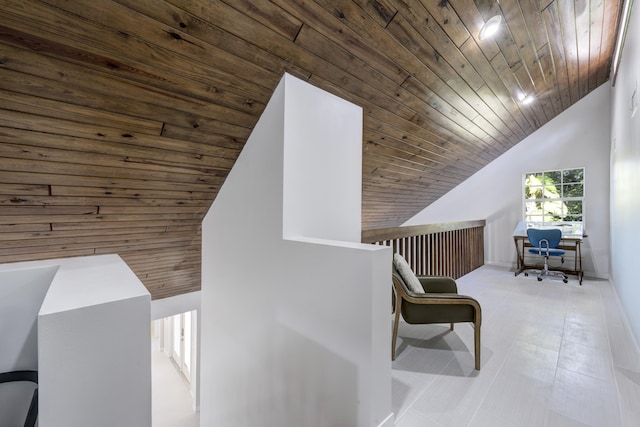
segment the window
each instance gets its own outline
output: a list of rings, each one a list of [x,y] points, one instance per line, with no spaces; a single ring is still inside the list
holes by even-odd
[[[582,230],[584,219],[584,168],[525,173],[523,178],[524,184],[524,219],[526,223],[533,223],[540,225],[562,224],[573,228]]]

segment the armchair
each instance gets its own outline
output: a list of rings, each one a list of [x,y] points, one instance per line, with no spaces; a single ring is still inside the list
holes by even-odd
[[[15,371],[0,373],[0,384],[3,383],[23,381],[32,382],[36,384],[38,383],[38,371],[25,370],[23,371]],[[34,390],[24,424],[24,427],[35,427],[38,414],[38,389],[37,386]]]
[[[458,294],[456,282],[451,277],[437,276],[416,277],[413,273],[404,259],[399,254],[395,254],[392,274],[395,318],[392,337],[392,361],[396,356],[396,344],[400,313],[408,324],[426,324],[449,323],[452,331],[455,323],[470,322],[474,324],[475,370],[480,370],[480,346],[481,308],[479,303],[471,297]]]
[[[561,256],[561,262],[564,262],[565,251],[557,248],[562,238],[562,231],[559,229],[547,229],[527,228],[527,234],[528,240],[532,247],[528,249],[529,253],[543,257],[544,261],[543,268],[538,270],[534,270],[524,271],[527,277],[530,271],[537,273],[537,280],[542,281],[544,276],[551,277],[556,277],[561,278],[564,283],[568,283],[568,277],[563,272],[550,270],[548,264],[549,256]]]

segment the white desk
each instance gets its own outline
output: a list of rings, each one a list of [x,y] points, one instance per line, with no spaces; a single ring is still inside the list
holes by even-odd
[[[579,276],[578,277],[580,285],[582,285],[583,274],[582,265],[581,245],[582,241],[586,236],[580,228],[570,226],[545,226],[548,228],[560,228],[563,232],[562,239],[558,248],[567,251],[575,252],[573,269],[564,267],[552,269]],[[528,225],[524,221],[520,221],[514,230],[513,235],[514,242],[517,254],[517,267],[515,273],[516,276],[528,268],[535,268],[535,265],[527,265],[525,262],[525,248],[532,247],[528,240],[526,232]],[[545,228],[542,225],[535,228]]]

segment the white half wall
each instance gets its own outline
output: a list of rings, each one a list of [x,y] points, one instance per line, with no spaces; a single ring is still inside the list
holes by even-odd
[[[583,242],[583,267],[587,276],[606,278],[609,276],[609,139],[610,122],[609,117],[609,84],[604,84],[562,113],[402,225],[413,225],[485,219],[485,262],[516,267],[516,253],[512,237],[516,224],[523,219],[522,195],[523,191],[522,177],[524,173],[547,170],[585,167],[585,228],[588,236]]]
[[[356,242],[361,240],[361,192],[362,112],[360,108],[347,108],[345,101],[334,96],[324,96],[313,86],[287,77],[287,87],[285,91],[284,144],[282,225],[284,238],[302,236]]]
[[[637,252],[640,239],[640,230],[638,226],[640,215],[640,111],[632,115],[634,106],[640,110],[640,3],[636,1],[633,6],[628,31],[615,86],[612,89],[612,118],[611,139],[612,143],[610,155],[611,169],[611,260],[612,279],[624,308],[637,343],[640,342],[640,288],[638,284]]]
[[[0,281],[10,280],[17,293],[26,293],[30,302],[24,304],[32,312],[38,309],[37,332],[37,360],[33,354],[33,343],[28,344],[29,354],[20,354],[17,366],[39,370],[39,411],[38,426],[43,427],[74,427],[151,426],[150,296],[148,291],[118,255],[104,255],[93,257],[73,258],[0,265]],[[28,327],[33,328],[33,319],[27,319]],[[39,289],[34,295],[33,286]],[[11,321],[20,320],[19,315]]]
[[[354,165],[361,165],[362,109],[285,74],[204,221],[202,238],[201,425],[250,426],[391,426],[390,295],[391,248],[360,244],[361,169]]]

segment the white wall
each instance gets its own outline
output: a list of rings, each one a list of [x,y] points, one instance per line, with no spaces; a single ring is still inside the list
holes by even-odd
[[[31,303],[22,304],[32,312],[38,307],[37,334],[37,367],[39,374],[39,427],[109,426],[151,426],[151,416],[150,303],[150,294],[135,275],[116,254],[90,257],[73,258],[0,265],[0,281],[10,279],[16,292],[28,292]],[[33,369],[33,344],[29,343],[29,354],[19,355]],[[33,319],[27,319],[27,328],[33,328]],[[19,325],[9,324],[11,328],[24,329]],[[11,323],[22,317],[12,316]],[[33,284],[40,289],[33,294]],[[42,297],[47,284],[46,296]]]
[[[0,373],[19,370],[38,370],[37,315],[46,293],[57,270],[56,266],[33,269],[21,269],[5,271],[0,271]],[[0,425],[5,426],[23,425],[25,416],[28,410],[34,387],[31,383],[12,383],[10,384],[0,384]]]
[[[640,342],[640,288],[638,284],[638,243],[640,239],[640,228],[638,227],[640,214],[640,110],[632,118],[632,96],[634,92],[636,105],[640,103],[640,8],[637,1],[634,5],[616,83],[612,89],[611,136],[612,143],[610,156],[611,170],[611,276],[626,312],[632,330],[637,342]]]
[[[582,244],[585,275],[606,278],[609,274],[609,212],[608,208],[609,192],[609,84],[604,84],[565,111],[409,220],[404,225],[428,224],[482,219],[486,219],[485,240],[485,262],[513,266],[517,260],[512,235],[517,222],[523,220],[522,193],[522,175],[527,172],[568,168],[585,167],[585,225],[588,236]]]
[[[310,85],[299,84],[294,80],[290,80],[285,94],[284,141],[283,205],[282,210],[283,237],[287,238],[301,236],[359,242],[361,237],[361,169],[362,113],[360,109],[348,109],[344,113],[345,101],[332,96],[319,96],[317,89]]]
[[[201,291],[197,291],[166,298],[151,300],[151,320],[156,320],[193,310],[200,310],[201,298]]]
[[[392,425],[389,306],[390,248],[360,244],[361,170],[352,166],[361,164],[362,110],[285,74],[204,221],[203,228],[201,354],[201,424],[233,426],[321,426],[334,425],[365,426]]]

